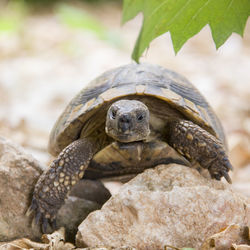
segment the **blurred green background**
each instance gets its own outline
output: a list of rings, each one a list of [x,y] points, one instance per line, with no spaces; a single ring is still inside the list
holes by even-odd
[[[102,5],[115,3],[114,4],[121,8],[122,4],[122,0],[85,0],[71,1],[49,0],[14,0],[4,1],[2,0],[0,7],[0,33],[9,33],[20,32],[26,17],[33,14],[39,14],[50,13],[56,16],[61,23],[66,25],[70,28],[75,29],[84,29],[89,31],[96,35],[100,39],[109,41],[115,45],[119,46],[121,42],[114,32],[112,32],[105,27],[99,20],[85,10],[81,4],[82,3],[88,4],[91,8],[102,8]]]

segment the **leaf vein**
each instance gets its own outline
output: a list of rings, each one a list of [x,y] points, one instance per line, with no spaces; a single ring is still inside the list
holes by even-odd
[[[158,7],[154,9],[150,16],[149,15],[148,19],[152,19],[150,18],[162,7],[165,3],[169,1],[170,0],[166,0],[162,2]]]
[[[196,11],[198,12],[194,14],[196,15],[193,15],[189,22],[184,26],[186,27],[190,25],[190,24],[197,16],[209,3],[210,2],[212,1],[210,0],[208,0],[208,1]],[[209,21],[207,19],[206,25]]]
[[[180,14],[184,9],[190,2],[192,0],[188,0],[184,6],[177,12],[171,20],[171,23],[170,21],[169,25],[170,27],[173,22]]]

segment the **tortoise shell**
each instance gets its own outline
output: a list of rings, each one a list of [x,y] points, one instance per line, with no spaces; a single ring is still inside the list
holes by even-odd
[[[212,109],[208,103],[198,90],[184,77],[174,72],[157,65],[145,64],[129,64],[106,72],[88,84],[68,105],[57,121],[52,130],[49,142],[49,152],[55,156],[62,151],[65,147],[78,138],[91,135],[96,137],[98,133],[105,133],[104,129],[105,125],[106,112],[109,106],[115,101],[119,99],[140,99],[155,105],[160,106],[165,103],[185,118],[194,122],[218,138],[226,146],[224,133],[220,122]],[[104,128],[95,135],[96,130],[101,127]]]

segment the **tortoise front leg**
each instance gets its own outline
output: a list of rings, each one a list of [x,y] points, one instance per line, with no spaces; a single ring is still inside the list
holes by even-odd
[[[96,151],[95,145],[92,141],[87,138],[75,141],[66,147],[59,155],[57,159],[53,161],[48,170],[43,173],[36,184],[30,209],[35,211],[36,217],[36,223],[41,222],[42,226],[42,231],[46,232],[48,222],[55,223],[56,214],[64,202],[67,194],[75,183],[82,178],[84,174],[84,170],[87,168],[89,163]]]
[[[198,162],[203,168],[207,168],[212,178],[219,180],[224,176],[228,183],[231,183],[231,180],[228,174],[228,170],[232,170],[232,166],[229,161],[228,157],[222,144],[219,140],[205,130],[199,126],[190,121],[182,120],[176,120],[168,122],[168,143],[180,153],[188,158],[189,160]]]

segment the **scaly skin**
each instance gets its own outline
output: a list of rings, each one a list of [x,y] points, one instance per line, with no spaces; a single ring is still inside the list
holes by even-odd
[[[83,176],[85,171],[94,155],[101,147],[96,139],[88,138],[84,138],[73,142],[60,153],[57,159],[53,162],[48,170],[42,174],[35,187],[31,206],[31,210],[34,210],[36,215],[36,222],[42,223],[42,231],[46,232],[48,222],[53,223],[55,222],[56,214],[64,202],[67,194],[70,190]],[[209,133],[197,125],[190,121],[182,120],[172,120],[167,123],[168,134],[167,143],[191,161],[196,161],[204,168],[208,169],[212,178],[219,180],[224,176],[229,183],[231,182],[228,172],[232,167],[229,161],[223,146],[219,140]]]
[[[228,174],[229,170],[233,169],[226,154],[225,150],[221,142],[216,138],[205,130],[199,126],[190,121],[182,120],[173,120],[168,123],[168,143],[174,148],[181,154],[191,161],[195,161],[199,163],[202,167],[208,169],[209,172],[212,178],[219,180],[224,176],[228,183],[231,183],[231,180]]]
[[[95,144],[90,140],[86,138],[75,141],[66,147],[59,155],[57,159],[53,161],[48,170],[43,173],[40,177],[35,187],[32,202],[30,209],[35,211],[36,223],[42,223],[42,231],[46,232],[48,222],[55,225],[55,220],[57,212],[63,204],[67,194],[74,185],[84,176],[84,170],[88,167],[89,163],[96,151],[95,148]]]

